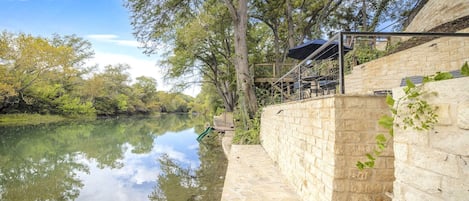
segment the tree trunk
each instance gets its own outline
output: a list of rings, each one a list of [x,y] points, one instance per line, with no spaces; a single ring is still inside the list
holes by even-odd
[[[238,6],[236,9],[232,1],[228,0],[224,0],[224,1],[230,12],[233,19],[234,31],[234,37],[235,56],[234,60],[237,77],[237,85],[241,92],[240,96],[242,100],[242,105],[250,118],[254,117],[254,116],[257,111],[257,100],[255,94],[254,87],[249,70],[248,60],[247,37],[247,23],[248,18],[247,11],[247,0],[238,0]]]
[[[290,0],[286,0],[286,11],[288,30],[288,41],[289,49],[295,47],[294,29],[294,24],[292,14],[292,6]]]

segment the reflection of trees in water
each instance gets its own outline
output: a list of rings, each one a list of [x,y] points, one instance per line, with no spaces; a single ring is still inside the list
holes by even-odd
[[[158,160],[160,165],[161,172],[158,176],[157,184],[155,187],[153,192],[148,196],[150,200],[154,201],[173,200],[185,200],[190,201],[194,200],[215,201],[221,200],[221,196],[227,163],[220,147],[219,142],[216,138],[212,138],[199,146],[199,153],[201,164],[197,169],[193,169],[186,164],[179,163],[164,153]]]
[[[168,131],[178,131],[193,127],[199,119],[180,115],[163,115],[157,118],[132,118],[110,119],[91,122],[62,123],[49,125],[14,127],[1,127],[0,132],[0,200],[73,200],[78,197],[83,184],[77,176],[78,171],[88,173],[88,167],[80,162],[83,158],[97,162],[99,168],[118,168],[123,167],[121,163],[128,144],[133,148],[132,153],[147,153],[152,150],[154,138]]]
[[[75,162],[72,156],[65,155],[61,156],[51,153],[38,161],[32,160],[31,158],[11,157],[10,160],[2,157],[5,161],[2,160],[0,181],[1,187],[0,195],[1,200],[20,200],[24,201],[43,200],[73,200],[77,198],[79,194],[79,189],[84,185],[76,178],[76,171],[88,172],[88,167]]]

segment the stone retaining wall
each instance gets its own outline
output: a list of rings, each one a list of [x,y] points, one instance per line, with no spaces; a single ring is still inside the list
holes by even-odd
[[[394,201],[401,201],[422,200],[431,201],[444,201],[448,200],[461,201],[469,199],[469,81],[469,77],[429,83],[425,84],[425,91],[430,92],[436,92],[438,95],[431,96],[427,96],[426,100],[432,105],[438,107],[437,113],[439,122],[436,126],[434,130],[426,132],[419,132],[409,129],[405,130],[395,127],[394,149],[395,151],[395,172],[396,180],[394,183]],[[395,99],[402,96],[402,90],[399,88],[393,90],[393,95]],[[399,117],[396,122],[400,122]]]
[[[424,32],[443,24],[459,18],[464,17],[469,15],[469,1],[465,0],[429,0],[423,8],[419,12],[412,21],[406,28],[406,32]]]
[[[264,108],[261,124],[261,142],[263,147],[292,185],[303,200],[327,201],[332,200],[336,201],[371,200],[389,200],[384,193],[392,191],[393,174],[394,168],[392,146],[376,162],[376,168],[361,172],[354,166],[358,160],[365,160],[364,155],[372,151],[375,145],[375,137],[378,132],[384,132],[376,122],[380,117],[388,112],[384,97],[370,96],[339,96],[334,96],[276,105]]]
[[[458,37],[452,38],[446,37],[431,41],[427,43],[399,52],[353,67],[351,74],[345,76],[345,90],[346,94],[373,94],[373,91],[384,90],[391,90],[392,88],[399,87],[403,78],[411,76],[426,76],[435,74],[437,72],[459,70],[464,63],[469,61],[469,37]],[[469,33],[469,28],[460,31],[462,32]]]

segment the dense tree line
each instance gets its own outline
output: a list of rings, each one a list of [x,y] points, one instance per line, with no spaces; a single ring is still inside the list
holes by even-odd
[[[86,115],[104,115],[109,116],[123,114],[146,114],[154,112],[189,112],[194,105],[192,97],[179,93],[170,93],[157,91],[157,83],[154,78],[142,76],[132,81],[128,72],[130,66],[126,64],[109,65],[98,71],[98,66],[88,67],[85,62],[94,55],[90,42],[74,35],[68,36],[55,35],[50,38],[38,37],[22,33],[16,34],[3,31],[0,36],[0,114],[11,113],[27,113],[56,114],[69,116]]]

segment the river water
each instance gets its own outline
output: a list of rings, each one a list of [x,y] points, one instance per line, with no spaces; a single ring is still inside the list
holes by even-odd
[[[227,163],[216,137],[204,138],[202,143],[197,142],[197,133],[203,132],[205,120],[187,115],[163,115],[159,117],[147,118],[131,118],[103,119],[90,122],[65,122],[47,125],[4,127],[0,127],[0,200],[17,201],[50,200],[75,200],[79,201],[98,200],[102,201],[137,200],[172,200],[176,201],[197,200],[211,201],[220,200]]]

